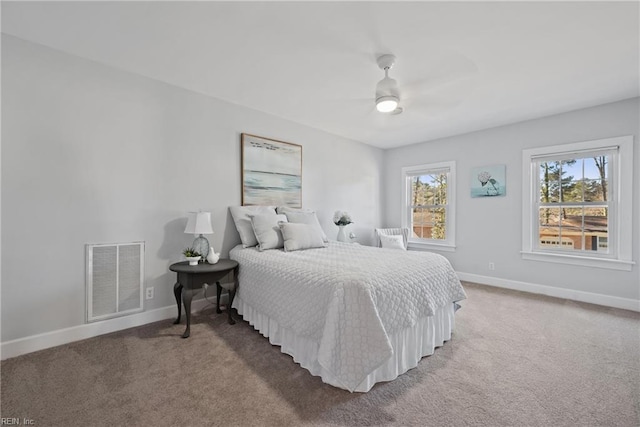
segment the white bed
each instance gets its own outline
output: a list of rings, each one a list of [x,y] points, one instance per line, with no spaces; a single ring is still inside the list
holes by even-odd
[[[454,324],[454,303],[467,297],[447,258],[429,252],[411,252],[378,248],[330,241],[328,247],[289,252],[279,249],[260,251],[255,247],[244,248],[240,245],[230,251],[230,257],[239,262],[239,285],[233,307],[256,329],[313,375],[320,376],[325,383],[351,391],[367,392],[377,382],[391,380],[417,365],[421,358],[433,353],[434,349],[450,339]]]

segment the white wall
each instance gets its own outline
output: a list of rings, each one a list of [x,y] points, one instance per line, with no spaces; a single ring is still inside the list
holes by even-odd
[[[452,160],[457,161],[457,249],[455,253],[444,253],[458,272],[498,279],[493,281],[502,283],[517,282],[546,286],[570,291],[554,294],[571,296],[573,291],[597,294],[636,301],[640,300],[639,258],[640,210],[640,194],[639,97],[619,102],[539,119],[385,151],[384,196],[383,222],[387,226],[399,226],[401,222],[401,167]],[[521,194],[522,182],[521,162],[523,149],[542,146],[598,139],[623,135],[634,135],[634,166],[633,259],[636,263],[631,272],[627,272],[523,260],[521,256],[522,204]],[[471,199],[470,195],[471,168],[496,164],[507,164],[507,197]],[[488,271],[489,262],[495,262],[495,271]]]
[[[183,233],[187,210],[211,210],[215,234],[209,238],[214,247],[225,254],[240,240],[226,208],[240,203],[240,132],[247,132],[303,145],[303,205],[317,209],[324,229],[331,238],[337,231],[330,220],[334,209],[350,210],[357,222],[350,227],[364,244],[371,243],[373,227],[400,225],[400,167],[456,159],[458,175],[458,251],[444,254],[460,272],[623,298],[640,300],[640,272],[636,265],[631,273],[525,261],[520,258],[521,214],[521,151],[526,148],[631,134],[635,136],[634,259],[637,263],[640,208],[638,99],[631,100],[393,150],[383,151],[281,119],[3,35],[2,50],[1,266],[1,343],[81,326],[85,320],[84,244],[145,240],[146,286],[155,286],[155,298],[144,305],[147,311],[173,305],[172,285],[176,279],[167,266],[181,258],[180,253],[194,238]],[[499,163],[507,164],[508,195],[504,198],[474,199],[469,198],[469,171],[472,167]],[[494,272],[487,271],[490,260],[497,266]]]
[[[192,242],[193,236],[183,234],[187,212],[200,209],[211,211],[215,234],[209,237],[215,249],[225,254],[240,241],[227,208],[240,203],[240,132],[245,132],[303,145],[303,206],[316,209],[323,226],[331,238],[338,233],[331,221],[335,209],[349,210],[357,221],[349,230],[357,233],[362,243],[371,243],[372,229],[380,224],[383,151],[270,115],[227,103],[4,35],[2,39],[2,313],[1,342],[82,325],[85,319],[85,244],[136,241],[146,241],[145,286],[155,286],[155,299],[146,302],[146,310],[174,305],[172,289],[176,275],[167,271],[170,264],[181,259],[181,250]]]

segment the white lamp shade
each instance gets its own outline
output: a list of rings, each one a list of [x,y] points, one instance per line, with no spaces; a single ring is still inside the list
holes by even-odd
[[[203,234],[213,234],[211,223],[211,214],[208,212],[188,212],[188,221],[184,232],[187,234],[192,234],[196,235]]]

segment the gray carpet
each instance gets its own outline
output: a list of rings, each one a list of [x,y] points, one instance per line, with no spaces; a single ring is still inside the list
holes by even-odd
[[[640,426],[640,314],[626,311],[465,283],[468,298],[456,315],[456,327],[453,339],[420,362],[419,366],[391,382],[378,384],[367,394],[350,393],[324,384],[275,348],[244,321],[228,326],[225,314],[218,315],[210,308],[193,317],[190,339],[180,339],[184,327],[167,320],[6,360],[1,363],[1,417],[31,418],[36,426],[206,426],[229,425],[258,426],[351,425],[462,426],[466,425],[511,426]]]

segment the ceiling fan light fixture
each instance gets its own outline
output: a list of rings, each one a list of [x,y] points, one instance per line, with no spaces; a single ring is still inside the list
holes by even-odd
[[[382,96],[376,99],[376,108],[379,112],[386,113],[395,111],[398,106],[399,99],[395,96]]]
[[[379,68],[383,70],[385,74],[384,78],[377,83],[376,88],[376,110],[383,113],[391,113],[397,110],[400,98],[397,81],[389,77],[389,71],[393,66],[395,62],[395,55],[387,54],[379,57],[377,61]]]

